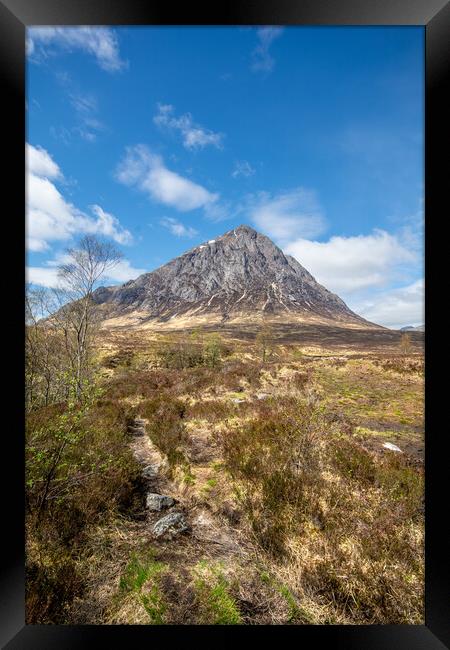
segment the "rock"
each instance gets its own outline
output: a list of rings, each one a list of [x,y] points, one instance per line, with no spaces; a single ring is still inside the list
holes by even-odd
[[[391,443],[387,442],[384,442],[382,446],[387,449],[391,450],[391,451],[403,453],[401,449],[397,446]]]
[[[148,510],[155,511],[160,511],[164,508],[170,507],[175,504],[175,500],[172,497],[164,495],[160,495],[156,493],[148,493],[146,497],[146,506]]]
[[[323,521],[321,517],[316,515],[313,515],[312,518],[312,522],[315,528],[319,529],[320,530],[324,530],[325,526]]]
[[[172,538],[188,530],[189,528],[183,514],[179,512],[173,512],[167,515],[166,515],[157,521],[152,528],[152,531],[155,537],[159,538],[165,536],[169,538]]]
[[[158,469],[159,469],[157,465],[148,465],[143,469],[142,473],[142,477],[145,479],[149,479],[148,480],[157,478],[158,473]]]
[[[244,401],[246,400],[237,398],[233,398],[230,400],[234,403],[241,403],[246,402]]]
[[[128,432],[136,436],[141,436],[145,435],[145,430],[143,427],[139,427],[129,426],[128,428]]]

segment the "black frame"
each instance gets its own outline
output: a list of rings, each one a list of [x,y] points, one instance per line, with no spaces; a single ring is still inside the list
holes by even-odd
[[[307,647],[321,642],[342,650],[439,649],[450,647],[449,548],[443,525],[447,518],[440,499],[447,486],[448,461],[443,448],[443,439],[448,430],[438,422],[445,402],[439,399],[436,390],[446,371],[445,352],[448,348],[447,321],[436,312],[447,296],[438,283],[445,274],[444,238],[440,236],[439,218],[447,196],[448,145],[450,141],[446,122],[448,107],[444,99],[445,83],[450,61],[450,3],[446,0],[279,0],[242,0],[238,3],[224,2],[213,10],[211,6],[186,4],[175,10],[167,3],[109,0],[0,0],[0,78],[4,88],[2,103],[6,111],[7,158],[10,182],[2,187],[11,200],[9,212],[4,211],[4,220],[15,227],[14,272],[9,274],[6,289],[11,292],[4,304],[16,306],[17,322],[4,312],[2,321],[8,323],[6,346],[14,353],[13,363],[8,366],[7,405],[16,403],[16,394],[23,395],[23,317],[24,257],[16,252],[23,251],[24,167],[23,153],[25,114],[24,88],[25,76],[25,28],[29,25],[71,25],[86,24],[109,25],[157,24],[168,25],[260,25],[267,24],[342,25],[420,25],[426,27],[425,208],[426,213],[425,266],[427,280],[425,304],[427,329],[425,341],[426,359],[426,556],[425,625],[381,626],[265,626],[263,634],[284,636],[288,631]],[[0,641],[10,650],[26,648],[49,650],[53,648],[106,647],[117,642],[173,641],[181,630],[184,640],[215,640],[215,628],[206,626],[171,626],[160,628],[141,626],[55,626],[24,625],[24,492],[23,429],[14,415],[12,427],[5,428],[4,443],[9,444],[4,464],[9,470],[3,501],[4,542],[6,546],[3,556],[9,564],[2,571]],[[262,628],[238,627],[221,629],[221,639],[231,641],[238,634],[250,642]],[[16,192],[9,191],[10,185],[15,186]]]

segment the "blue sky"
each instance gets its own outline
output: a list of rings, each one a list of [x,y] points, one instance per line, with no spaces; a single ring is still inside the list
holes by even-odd
[[[392,327],[423,323],[423,140],[424,30],[419,27],[328,27],[265,27],[212,27],[36,28],[27,30],[27,249],[28,280],[49,287],[56,283],[56,267],[66,248],[85,232],[94,232],[114,240],[125,257],[107,283],[122,282],[154,269],[186,250],[245,222],[271,237],[284,251],[295,256],[322,284],[342,297],[350,307],[370,320]]]

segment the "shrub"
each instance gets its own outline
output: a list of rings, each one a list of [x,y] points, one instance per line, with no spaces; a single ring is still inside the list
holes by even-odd
[[[108,356],[102,361],[101,365],[106,368],[113,369],[118,367],[122,367],[129,368],[132,364],[134,357],[133,351],[128,349],[118,351],[117,353]]]
[[[126,433],[127,414],[117,401],[108,399],[105,394],[98,399],[94,390],[90,404],[61,404],[39,410],[28,417],[26,430],[27,574],[27,622],[32,623],[62,622],[73,598],[82,592],[83,583],[78,571],[78,558],[87,527],[99,520],[105,513],[128,509],[132,504],[139,480],[139,467],[130,450]]]
[[[229,347],[225,345],[220,335],[216,333],[206,334],[201,337],[199,332],[194,331],[190,336],[184,335],[180,335],[173,337],[169,340],[161,341],[156,350],[156,358],[158,365],[170,369],[175,369],[179,370],[201,366],[216,368],[220,367],[222,357],[229,355],[231,351]]]
[[[310,379],[310,373],[306,372],[297,372],[293,374],[293,376],[289,378],[289,382],[293,385],[298,389],[303,389],[309,381]]]
[[[405,358],[394,357],[390,359],[382,360],[376,359],[373,361],[374,365],[380,367],[384,370],[391,370],[400,374],[411,374],[416,373],[420,374],[423,373],[424,367],[423,359]]]
[[[232,414],[234,405],[229,403],[229,402],[217,400],[208,400],[206,401],[198,401],[187,407],[187,413],[189,418],[197,418],[206,419],[211,422],[214,422],[224,420]]]
[[[374,483],[376,475],[376,464],[371,454],[355,442],[345,437],[341,437],[334,440],[330,450],[332,454],[334,450],[333,461],[339,472],[347,478],[355,479],[361,482]]]
[[[235,389],[239,386],[241,381],[246,381],[250,386],[255,388],[260,385],[261,365],[249,362],[245,363],[239,360],[229,360],[223,367],[219,375],[217,375],[217,381],[222,386],[228,389]]]
[[[199,610],[199,622],[204,624],[223,625],[236,625],[242,623],[242,617],[235,600],[231,594],[230,585],[223,573],[220,565],[211,566],[204,562],[199,564],[195,571],[196,577],[194,586],[196,598],[196,603]]]
[[[316,413],[313,408],[302,402],[286,400],[280,404],[261,405],[258,417],[249,423],[222,434],[221,440],[226,466],[232,477],[237,481],[238,497],[246,512],[257,540],[262,547],[273,555],[283,554],[286,534],[296,529],[305,517],[317,508],[317,495],[320,482],[320,447],[315,426]]]
[[[127,371],[118,372],[108,384],[108,397],[117,400],[128,397],[149,397],[155,394],[155,391],[162,390],[166,390],[172,387],[177,379],[177,375],[176,371],[171,371],[158,369],[146,370],[136,370],[132,369]]]
[[[203,364],[203,351],[200,345],[187,340],[181,339],[177,341],[161,344],[156,353],[157,362],[159,366],[166,368],[180,370],[180,369],[196,367]]]
[[[82,578],[77,570],[75,561],[68,554],[65,548],[59,545],[43,545],[40,552],[40,561],[33,561],[28,555],[26,565],[25,598],[26,624],[62,624],[66,622],[67,612],[74,597],[82,595],[83,589],[83,583]]]
[[[166,393],[161,393],[156,396],[145,401],[141,406],[141,413],[149,422],[147,430],[151,439],[154,443],[167,457],[171,469],[176,465],[186,463],[184,449],[188,441],[188,436],[184,421],[186,406],[184,402]]]

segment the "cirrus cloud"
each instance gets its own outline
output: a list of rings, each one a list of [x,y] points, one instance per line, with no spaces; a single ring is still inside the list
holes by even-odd
[[[249,177],[255,174],[255,169],[251,166],[249,162],[245,160],[241,161],[236,161],[231,175],[234,179],[240,176]]]
[[[275,63],[274,59],[270,53],[270,48],[274,40],[280,36],[283,30],[283,27],[268,26],[257,28],[257,33],[258,43],[252,53],[252,65],[251,67],[253,71],[267,73],[271,72],[274,67]]]
[[[108,27],[93,27],[87,26],[65,27],[45,27],[32,27],[27,29],[27,53],[32,62],[39,62],[59,50],[67,51],[80,50],[94,56],[101,68],[109,72],[115,72],[124,68],[128,64],[120,58],[118,39],[116,33]]]
[[[189,113],[184,114],[179,117],[175,117],[174,112],[174,107],[171,105],[158,103],[158,111],[153,120],[158,126],[180,131],[182,135],[184,147],[188,149],[196,149],[203,148],[207,146],[213,146],[219,149],[223,148],[222,141],[224,136],[222,133],[214,132],[199,125],[194,123],[192,115]]]
[[[176,219],[171,217],[166,217],[160,220],[160,224],[164,227],[168,229],[171,233],[178,237],[184,237],[191,238],[198,234],[198,231],[192,227],[186,226],[182,223]]]

